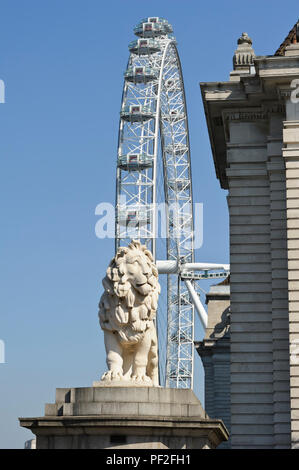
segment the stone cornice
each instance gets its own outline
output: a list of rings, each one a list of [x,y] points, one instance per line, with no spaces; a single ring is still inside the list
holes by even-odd
[[[280,81],[284,81],[289,80],[293,77],[296,78],[299,74],[299,56],[292,56],[288,57],[284,56],[266,56],[255,58],[254,62],[257,74],[261,79],[274,78],[278,79]]]
[[[224,355],[229,353],[230,345],[230,341],[229,334],[225,336],[217,339],[212,340],[208,339],[201,341],[194,341],[194,345],[197,352],[201,357],[211,356],[214,354],[222,354],[222,358],[223,362],[227,362],[227,357]]]
[[[226,170],[227,165],[226,158],[227,147],[230,139],[230,123],[235,122],[249,122],[266,121],[274,114],[280,114],[285,120],[286,108],[286,99],[291,91],[290,85],[294,69],[296,69],[296,78],[299,78],[299,57],[270,57],[258,57],[253,61],[256,65],[256,75],[241,76],[240,81],[201,83],[201,89],[215,166],[216,174],[220,181],[222,188],[228,189]],[[289,70],[287,74],[280,74],[283,67]],[[267,72],[264,76],[259,75],[260,70]]]

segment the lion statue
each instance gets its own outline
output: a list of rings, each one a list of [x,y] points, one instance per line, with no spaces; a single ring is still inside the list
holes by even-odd
[[[156,315],[160,286],[158,282],[158,272],[153,260],[151,252],[138,241],[134,240],[126,247],[120,247],[111,262],[107,270],[106,275],[102,282],[105,290],[100,300],[99,307],[99,321],[104,333],[108,370],[102,377],[101,381],[129,381],[135,384],[150,386],[159,386],[158,371],[158,351],[156,330],[154,320]]]

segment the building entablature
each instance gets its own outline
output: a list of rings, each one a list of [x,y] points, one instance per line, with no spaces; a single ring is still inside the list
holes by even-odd
[[[236,60],[234,55],[234,70],[231,74],[230,81],[202,83],[200,84],[216,172],[222,188],[227,189],[228,185],[226,172],[227,164],[227,149],[234,143],[230,141],[230,122],[254,122],[263,120],[268,122],[273,114],[281,115],[283,120],[286,120],[285,104],[290,97],[296,85],[299,86],[299,44],[291,44],[285,48],[284,55],[266,56],[255,56],[253,52],[248,59],[247,69],[235,64]]]

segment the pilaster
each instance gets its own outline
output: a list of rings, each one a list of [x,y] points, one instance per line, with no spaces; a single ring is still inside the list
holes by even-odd
[[[289,334],[288,299],[287,242],[286,199],[285,165],[282,155],[282,125],[284,114],[271,114],[267,147],[268,161],[267,166],[270,189],[270,218],[271,234],[270,239],[271,249],[272,300],[272,327],[273,349],[273,408],[274,448],[290,448],[290,409],[289,356]]]
[[[292,448],[299,448],[299,104],[292,101],[291,96],[289,96],[287,106],[287,121],[284,122],[283,129],[283,142],[284,144],[283,153],[286,169],[286,194],[287,216],[287,251],[288,273],[289,326],[290,360],[290,391],[291,413],[291,434]],[[298,119],[294,119],[297,115]]]
[[[274,446],[273,405],[272,299],[270,189],[267,170],[267,140],[269,124],[267,112],[260,107],[248,109],[244,108],[233,112],[225,111],[224,115],[227,122],[227,176],[229,188],[230,235],[231,301],[231,435],[232,448],[268,448]]]

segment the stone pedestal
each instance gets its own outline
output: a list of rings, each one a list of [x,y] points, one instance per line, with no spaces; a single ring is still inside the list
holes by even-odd
[[[45,404],[45,417],[29,418],[20,418],[21,426],[28,428],[37,436],[37,449],[206,449],[215,448],[222,442],[228,440],[228,433],[222,421],[208,417],[202,407],[200,402],[192,391],[188,389],[172,389],[149,387],[107,387],[96,386],[83,388],[60,388],[56,390],[56,404]]]

